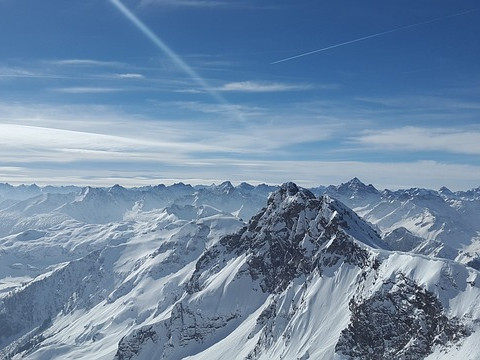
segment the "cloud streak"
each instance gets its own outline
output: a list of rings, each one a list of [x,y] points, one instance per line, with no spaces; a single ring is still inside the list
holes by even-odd
[[[119,0],[109,0],[120,12],[158,48],[177,66],[182,70],[193,80],[199,85],[219,103],[225,105],[229,105],[227,101],[218,93],[212,89],[205,79],[204,79],[177,54],[158,36],[148,27]],[[236,113],[231,113],[239,120],[243,120],[240,114]]]
[[[142,0],[140,4],[144,6],[149,5],[154,5],[172,7],[179,7],[200,8],[208,8],[229,7],[231,6],[231,1],[230,3],[222,1],[208,0]]]
[[[435,128],[403,127],[399,128],[375,131],[369,131],[357,138],[352,139],[353,142],[369,147],[380,148],[390,150],[413,151],[439,151],[459,154],[480,155],[480,129],[463,129]]]
[[[49,79],[61,79],[66,77],[61,75],[51,74],[43,72],[29,70],[27,69],[12,67],[0,67],[0,78],[40,78],[40,79],[44,78]]]
[[[271,4],[265,3],[253,2],[249,0],[177,0],[140,0],[140,7],[154,6],[161,7],[165,9],[177,9],[181,8],[196,9],[225,9],[223,10],[236,9],[261,10],[276,10],[287,6],[274,2]]]
[[[218,148],[212,145],[178,140],[158,140],[146,137],[119,135],[113,135],[57,128],[12,124],[0,124],[0,160],[4,163],[12,161],[18,164],[35,162],[62,163],[85,161],[93,163],[100,161],[108,161],[112,162],[127,161],[147,162],[158,161],[165,164],[177,164],[187,160],[189,153],[218,151]]]
[[[123,73],[121,74],[115,74],[114,76],[115,78],[124,79],[144,79],[145,77],[144,75],[136,73]]]
[[[127,89],[119,88],[95,87],[68,87],[66,88],[60,88],[54,89],[54,91],[63,93],[72,94],[92,94],[109,93],[123,91]]]
[[[414,28],[436,22],[451,18],[468,14],[479,10],[480,8],[476,8],[440,17],[417,23],[399,27],[394,29],[389,30],[376,33],[358,38],[329,46],[297,55],[289,57],[279,60],[272,62],[271,65],[280,63],[285,62],[299,58],[326,51],[336,48],[367,40],[370,39],[409,29]]]
[[[234,92],[250,92],[254,93],[273,92],[299,91],[310,90],[313,86],[306,84],[291,84],[271,82],[244,81],[243,81],[241,82],[234,82],[228,83],[216,89],[217,91]]]
[[[16,184],[23,183],[32,183],[32,178],[38,184],[85,185],[108,186],[117,183],[128,186],[150,185],[160,183],[169,184],[180,181],[193,184],[208,184],[228,179],[235,183],[242,182],[280,184],[286,181],[293,181],[305,187],[343,183],[356,176],[380,189],[385,188],[393,189],[414,187],[439,188],[444,185],[453,190],[464,190],[478,187],[479,166],[456,164],[448,164],[432,161],[422,161],[395,163],[386,163],[355,161],[282,161],[236,160],[229,158],[207,158],[196,161],[188,161],[157,170],[154,161],[145,160],[140,167],[116,170],[114,164],[108,168],[98,167],[93,170],[71,169],[64,165],[58,168],[31,169],[27,166],[0,167],[1,180]]]
[[[119,67],[124,66],[124,64],[120,62],[112,61],[104,61],[92,59],[65,59],[61,60],[52,60],[47,62],[54,65],[65,66],[87,66],[108,67]]]
[[[250,122],[232,129],[226,130],[216,122],[204,121],[194,123],[177,119],[168,121],[157,118],[153,119],[131,114],[116,113],[107,107],[73,106],[51,107],[22,104],[9,106],[0,104],[0,155],[0,163],[48,162],[52,163],[113,161],[135,161],[142,163],[153,160],[162,163],[175,163],[179,165],[208,156],[224,156],[228,155],[247,157],[276,157],[287,154],[286,147],[307,142],[317,142],[331,139],[338,130],[337,124],[313,124],[296,119],[266,121],[263,115],[252,115],[253,109],[234,109],[252,117]],[[233,109],[222,109],[221,105],[194,103],[189,105],[200,107],[194,111],[203,111],[207,114],[217,114],[223,119],[222,112],[227,113]]]

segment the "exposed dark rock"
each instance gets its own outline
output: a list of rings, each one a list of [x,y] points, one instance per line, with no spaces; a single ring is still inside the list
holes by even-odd
[[[424,358],[431,353],[434,346],[447,346],[455,343],[469,334],[468,329],[457,319],[447,317],[439,300],[434,294],[419,286],[415,282],[400,274],[395,280],[383,284],[382,288],[371,297],[365,300],[358,300],[352,299],[350,303],[351,321],[347,328],[342,331],[341,336],[336,346],[335,351],[342,354],[348,359],[364,359],[368,360],[395,359],[415,360]]]
[[[473,259],[466,264],[467,265],[475,269],[480,271],[480,257],[477,257]]]
[[[139,353],[143,344],[149,340],[152,341],[157,341],[158,337],[157,333],[153,330],[152,326],[148,326],[150,327],[145,327],[136,331],[130,335],[127,342],[125,337],[121,339],[119,343],[117,352],[115,355],[114,359],[119,360],[128,360],[132,358]]]

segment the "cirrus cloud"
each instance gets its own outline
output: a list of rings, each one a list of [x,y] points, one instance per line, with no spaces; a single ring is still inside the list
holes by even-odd
[[[296,91],[310,90],[312,86],[308,84],[293,84],[274,82],[243,81],[239,82],[231,82],[224,85],[216,89],[217,91],[238,92],[273,92]]]
[[[441,151],[460,154],[480,155],[480,129],[476,128],[472,129],[444,128],[427,128],[408,126],[399,128],[368,131],[358,137],[352,139],[353,142],[368,147],[377,147],[391,150],[414,151]]]

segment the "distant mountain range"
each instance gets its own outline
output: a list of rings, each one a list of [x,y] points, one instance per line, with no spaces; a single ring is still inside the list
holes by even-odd
[[[289,183],[277,186],[222,183],[208,186],[162,185],[127,189],[118,185],[108,188],[50,187],[0,185],[0,359],[378,359],[478,359],[480,299],[480,188],[464,191],[414,189],[380,191],[356,178],[344,184],[308,189]]]

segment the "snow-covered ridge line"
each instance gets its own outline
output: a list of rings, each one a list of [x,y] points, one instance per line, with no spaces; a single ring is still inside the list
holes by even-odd
[[[147,211],[177,205],[206,205],[234,215],[246,221],[262,208],[269,194],[279,188],[277,186],[259,185],[255,186],[245,183],[234,186],[228,181],[218,185],[190,185],[179,183],[168,186],[162,185],[127,188],[117,185],[106,188],[53,187],[49,186],[41,188],[35,185],[14,187],[7,184],[0,184],[0,237],[33,229],[41,230],[70,219],[88,223],[106,223],[125,219],[130,212]],[[340,200],[375,227],[394,249],[453,259],[476,266],[480,263],[480,187],[469,191],[453,192],[444,187],[438,191],[416,188],[392,191],[388,190],[379,191],[372,185],[365,185],[356,177],[348,182],[337,186],[320,187],[309,189],[316,195],[328,194],[332,197]]]
[[[42,188],[35,185],[15,187],[0,183],[0,237],[28,230],[26,223],[31,223],[31,228],[39,227],[39,231],[70,218],[74,220],[89,223],[105,223],[122,220],[132,211],[145,211],[162,208],[173,205],[206,205],[232,214],[246,221],[262,207],[269,194],[279,188],[263,184],[255,186],[245,183],[234,186],[228,181],[218,185],[190,185],[179,183],[168,186],[162,185],[127,188],[117,185],[107,188],[99,188],[55,187],[49,186]],[[480,247],[480,220],[478,215],[480,211],[480,188],[462,192],[453,192],[443,187],[438,191],[416,188],[392,191],[388,190],[379,191],[372,185],[365,185],[357,177],[348,182],[337,186],[319,187],[310,190],[317,195],[327,194],[340,200],[377,228],[393,248],[458,260],[467,263],[476,264]],[[402,244],[415,238],[419,241],[406,247]],[[25,213],[29,215],[28,222],[25,218]],[[402,233],[396,229],[406,229]]]
[[[222,190],[225,192],[232,191],[235,189],[243,191],[256,191],[266,194],[279,188],[280,185],[270,185],[264,184],[254,185],[244,182],[242,182],[235,186],[229,181],[225,181],[218,185],[214,184],[208,185],[203,184],[193,185],[187,184],[180,182],[170,185],[161,184],[135,187],[124,187],[118,184],[108,187],[103,186],[99,187],[71,185],[56,186],[52,185],[40,186],[33,184],[28,184],[12,185],[8,183],[0,183],[0,198],[8,199],[23,200],[36,195],[50,193],[60,194],[71,193],[77,193],[87,188],[93,188],[102,189],[107,191],[111,190],[139,192],[157,191],[161,189],[167,190],[192,192],[204,189],[209,190]],[[416,195],[439,194],[448,199],[480,199],[480,185],[479,187],[461,191],[452,191],[445,187],[441,187],[438,191],[425,188],[411,188],[394,190],[384,189],[389,193],[399,196],[406,193]],[[338,185],[320,185],[316,187],[307,188],[316,194],[323,193],[344,192],[350,190],[353,192],[367,192],[374,193],[379,192],[372,184],[366,185],[356,177],[346,183]]]

